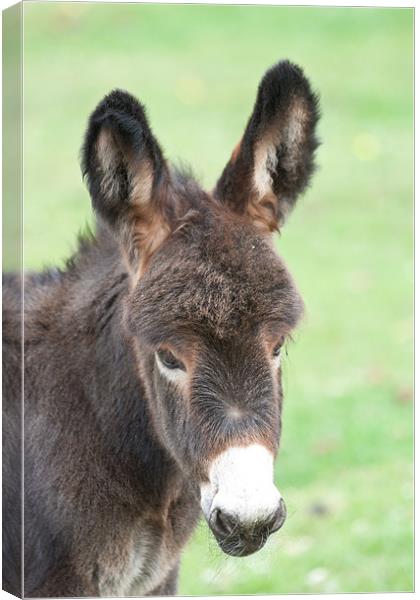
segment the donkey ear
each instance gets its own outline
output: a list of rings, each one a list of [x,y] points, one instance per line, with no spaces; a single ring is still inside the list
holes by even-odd
[[[92,200],[93,207],[98,216],[109,225],[119,240],[131,267],[135,269],[151,255],[168,235],[170,206],[167,205],[169,178],[169,171],[160,148],[149,127],[143,106],[127,92],[115,90],[102,100],[90,117],[82,151],[82,168]]]
[[[215,188],[215,197],[235,211],[246,215],[260,228],[266,231],[273,231],[281,225],[299,195],[306,187],[314,170],[314,153],[319,144],[315,135],[315,128],[319,118],[318,101],[301,69],[288,61],[281,61],[267,72],[260,83],[254,108],[241,141],[235,149]]]

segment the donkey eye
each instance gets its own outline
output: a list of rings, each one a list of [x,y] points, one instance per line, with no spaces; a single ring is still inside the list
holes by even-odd
[[[169,350],[160,350],[156,353],[161,363],[167,368],[172,370],[179,369],[185,371],[185,367],[183,363],[176,358]]]
[[[280,355],[282,346],[283,346],[284,340],[283,336],[279,342],[278,342],[274,348],[272,353],[273,355],[273,357],[277,357]]]

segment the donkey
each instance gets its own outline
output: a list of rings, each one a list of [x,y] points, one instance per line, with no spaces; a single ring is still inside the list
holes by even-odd
[[[262,548],[270,534],[281,528],[286,516],[285,502],[273,482],[273,462],[279,447],[282,399],[281,348],[302,315],[304,305],[289,273],[274,249],[273,236],[313,174],[319,103],[300,67],[283,60],[267,71],[259,86],[255,106],[242,137],[211,194],[204,191],[189,173],[169,167],[147,121],[144,107],[126,91],[115,90],[105,97],[90,116],[82,150],[82,168],[96,216],[96,231],[80,239],[78,250],[64,269],[24,275],[24,452],[24,594],[28,597],[162,595],[175,594],[180,556],[202,512],[222,551],[233,556],[246,556]],[[10,556],[18,556],[18,518],[19,460],[15,441],[18,431],[19,386],[9,384],[5,393],[5,505],[10,512],[5,517],[5,589],[18,595],[20,589],[19,568],[12,569]],[[4,279],[4,370],[6,382],[20,381],[19,280],[11,274]]]

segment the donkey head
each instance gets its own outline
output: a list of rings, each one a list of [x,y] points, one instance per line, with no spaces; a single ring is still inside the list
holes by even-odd
[[[245,555],[260,549],[270,534],[282,526],[285,518],[285,505],[273,482],[273,461],[277,453],[281,423],[281,347],[302,315],[302,302],[289,273],[273,247],[272,235],[283,223],[288,212],[307,185],[314,169],[315,127],[318,119],[317,100],[300,68],[284,60],[269,70],[262,79],[253,111],[241,140],[235,149],[212,193],[205,193],[190,175],[173,170],[167,163],[147,121],[143,107],[128,93],[116,90],[102,100],[90,118],[83,151],[83,168],[98,219],[114,233],[131,279],[131,288],[126,300],[125,326],[133,344],[138,369],[147,392],[149,410],[156,435],[187,477],[200,488],[202,510],[221,548],[230,555]]]

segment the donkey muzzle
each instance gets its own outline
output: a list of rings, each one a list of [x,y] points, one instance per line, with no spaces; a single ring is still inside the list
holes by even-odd
[[[212,463],[209,472],[209,481],[201,486],[201,506],[210,528],[223,552],[233,556],[245,556],[257,551],[264,546],[270,534],[280,529],[286,519],[286,506],[279,492],[273,484],[273,455],[262,445],[255,444],[245,447],[234,447],[224,451]]]
[[[227,554],[234,556],[246,556],[260,550],[264,545],[268,539],[269,535],[281,528],[285,521],[287,512],[284,500],[280,498],[280,503],[276,511],[266,519],[249,522],[243,522],[235,516],[216,508],[212,513],[209,522],[209,526],[222,550]]]

